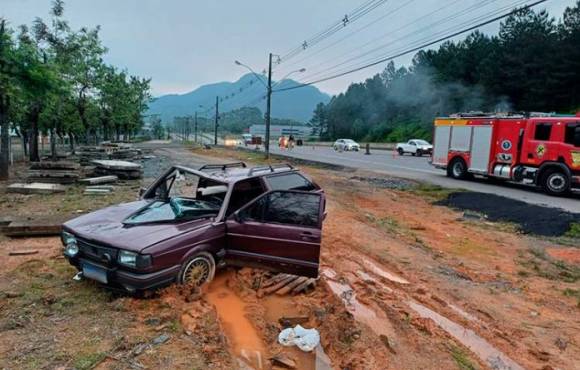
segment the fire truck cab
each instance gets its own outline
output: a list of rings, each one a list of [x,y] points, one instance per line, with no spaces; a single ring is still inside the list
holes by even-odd
[[[473,174],[539,186],[547,193],[553,195],[565,195],[574,187],[580,187],[580,116],[560,116],[544,114],[535,116],[478,114],[459,114],[448,117],[436,118],[434,125],[434,147],[431,162],[433,166],[446,170],[449,177],[460,179],[469,179]]]

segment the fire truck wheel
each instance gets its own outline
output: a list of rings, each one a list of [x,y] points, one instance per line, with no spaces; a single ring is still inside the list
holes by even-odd
[[[545,192],[551,195],[564,195],[568,193],[570,189],[570,180],[566,173],[561,170],[557,168],[550,168],[546,169],[542,175],[540,184]]]
[[[459,157],[455,157],[448,166],[447,169],[447,175],[455,179],[467,179],[469,175],[465,161],[461,158]]]

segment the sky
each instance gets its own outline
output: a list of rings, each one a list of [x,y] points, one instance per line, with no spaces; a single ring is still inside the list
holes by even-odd
[[[215,0],[211,1],[187,0],[65,0],[65,15],[73,28],[101,26],[101,36],[103,43],[109,50],[105,58],[107,62],[138,76],[151,78],[153,96],[188,92],[202,85],[222,81],[234,81],[249,71],[233,62],[238,60],[259,73],[267,67],[269,52],[282,56],[298,48],[307,40],[339,21],[369,0]],[[335,33],[274,67],[273,79],[277,80],[298,69],[305,68],[305,72],[292,73],[290,77],[301,82],[309,82],[345,71],[384,56],[390,56],[438,35],[444,35],[474,24],[474,20],[512,6],[533,1],[495,0],[376,0],[368,4],[379,4],[376,8],[338,28]],[[13,27],[23,24],[31,24],[35,17],[48,18],[51,0],[0,0],[0,16],[8,20]],[[331,94],[341,93],[353,82],[362,81],[385,68],[386,62],[374,67],[315,85],[320,89]],[[577,0],[550,0],[536,9],[546,9],[558,20],[567,6],[573,6]],[[396,65],[408,65],[412,59],[412,55],[395,58]],[[484,27],[482,32],[495,33],[498,29],[498,22]]]

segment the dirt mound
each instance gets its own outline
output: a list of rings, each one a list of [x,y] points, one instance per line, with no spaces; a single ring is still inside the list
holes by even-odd
[[[546,236],[559,236],[563,235],[570,230],[571,224],[576,223],[580,223],[580,214],[571,213],[558,209],[529,204],[525,202],[512,199],[492,194],[488,194],[475,192],[456,192],[449,195],[447,199],[434,203],[457,209],[475,211],[486,215],[490,221],[494,221],[513,222],[518,224],[522,232],[532,234]]]

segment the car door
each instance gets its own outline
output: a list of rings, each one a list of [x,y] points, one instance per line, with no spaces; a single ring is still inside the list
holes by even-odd
[[[265,193],[236,212],[226,220],[226,262],[233,265],[257,267],[287,273],[311,277],[318,277],[322,224],[324,216],[324,194],[304,191],[282,190],[276,190]]]

